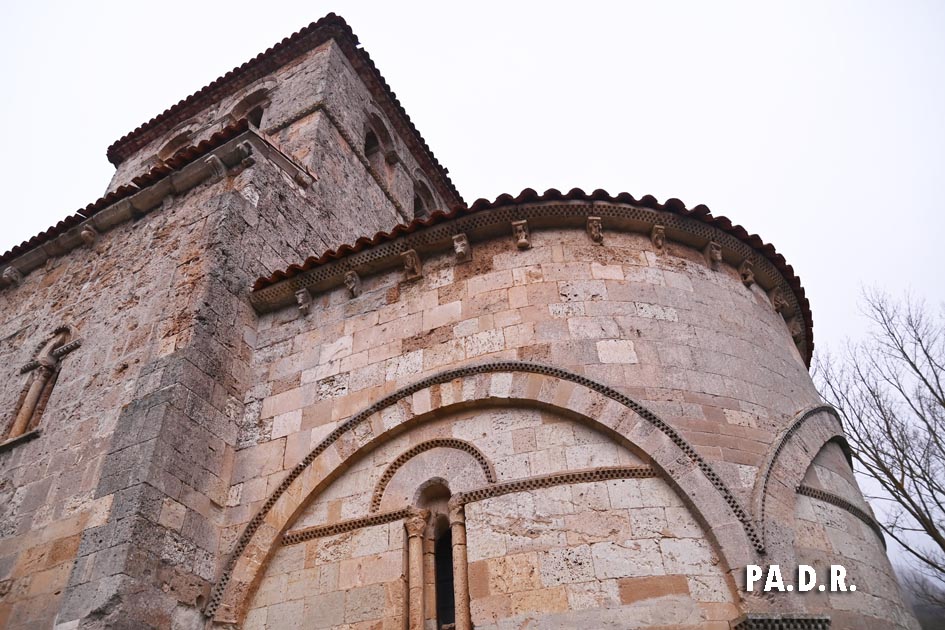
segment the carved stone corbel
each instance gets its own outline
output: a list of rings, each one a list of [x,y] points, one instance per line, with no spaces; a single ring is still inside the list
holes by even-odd
[[[745,259],[741,264],[739,268],[739,273],[742,283],[747,287],[751,287],[755,282],[753,263],[749,259]]]
[[[204,164],[210,169],[210,175],[209,179],[213,182],[217,182],[225,178],[227,173],[226,167],[220,158],[215,155],[210,155],[204,160]]]
[[[253,157],[253,149],[252,144],[248,141],[243,141],[237,145],[237,151],[241,165],[245,168],[253,166],[256,162],[255,157]]]
[[[350,297],[353,298],[358,297],[362,293],[362,288],[360,276],[353,270],[348,270],[344,276],[344,283],[348,291]]]
[[[518,248],[523,250],[531,248],[530,239],[530,235],[528,225],[526,220],[512,221],[512,227],[513,235],[516,240],[516,244]]]
[[[786,321],[788,329],[795,343],[800,343],[803,338],[804,328],[800,317],[796,316],[787,319]]]
[[[0,276],[0,285],[5,287],[14,286],[12,287],[19,286],[23,281],[23,274],[16,268],[12,266],[6,266]]]
[[[397,164],[401,160],[395,150],[390,150],[385,153],[385,160],[387,164],[392,166]]]
[[[592,241],[598,244],[603,244],[602,222],[601,217],[593,216],[588,216],[587,219],[586,229]]]
[[[308,289],[301,289],[295,292],[295,296],[299,311],[304,315],[307,315],[310,310],[312,302],[312,297]]]
[[[785,314],[789,307],[789,303],[784,297],[780,287],[775,287],[769,294],[769,298],[774,309],[778,313]]]
[[[470,243],[467,236],[464,232],[453,236],[452,238],[456,264],[468,262],[472,259]]]
[[[665,226],[659,224],[655,224],[652,229],[650,235],[651,241],[658,253],[663,253],[666,241],[665,232]]]
[[[99,235],[98,231],[90,225],[85,225],[80,232],[80,238],[85,244],[89,246],[93,246],[98,239]]]
[[[404,267],[404,280],[414,280],[422,277],[422,263],[415,249],[409,249],[401,254]]]
[[[703,252],[706,259],[707,263],[712,270],[717,271],[719,270],[722,259],[722,249],[720,244],[714,241],[709,241]]]

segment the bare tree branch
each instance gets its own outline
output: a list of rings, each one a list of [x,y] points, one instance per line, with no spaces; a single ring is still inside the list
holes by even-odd
[[[916,597],[930,604],[945,605],[945,386],[945,309],[932,313],[923,302],[907,297],[899,303],[876,290],[864,294],[863,312],[874,326],[866,341],[848,344],[838,358],[825,353],[819,356],[813,372],[824,398],[837,408],[843,419],[855,460],[863,471],[875,480],[885,495],[879,498],[895,506],[883,515],[882,529],[917,561],[910,587]]]

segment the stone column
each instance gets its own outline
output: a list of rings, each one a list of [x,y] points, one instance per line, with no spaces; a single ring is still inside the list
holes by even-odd
[[[423,542],[424,534],[430,512],[424,509],[419,509],[405,520],[408,539],[408,581],[409,586],[408,597],[408,630],[424,630],[424,599]]]
[[[53,370],[45,365],[41,365],[36,370],[26,396],[17,414],[7,439],[18,437],[26,432],[30,421],[33,416],[43,391],[46,385],[53,374]]]
[[[434,522],[429,522],[423,542],[424,600],[425,604],[425,617],[429,627],[437,628],[436,561],[435,556],[436,542],[435,527]]]
[[[464,506],[459,495],[454,495],[448,503],[452,542],[453,576],[455,615],[455,630],[472,630],[468,588],[466,534]]]

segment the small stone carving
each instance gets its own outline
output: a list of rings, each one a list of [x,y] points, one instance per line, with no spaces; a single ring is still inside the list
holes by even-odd
[[[257,160],[252,156],[253,152],[253,147],[249,141],[244,141],[237,146],[237,150],[240,160],[241,165],[245,168],[253,166]]]
[[[98,238],[99,234],[95,228],[90,225],[85,225],[80,232],[80,237],[83,242],[87,245],[91,246],[95,244]]]
[[[453,244],[455,255],[456,263],[464,263],[472,260],[471,249],[466,233],[461,233],[453,236]]]
[[[344,276],[344,283],[348,291],[351,298],[357,297],[362,293],[362,288],[360,276],[353,270],[348,270]]]
[[[299,311],[304,315],[307,315],[310,309],[312,301],[311,295],[307,289],[301,289],[295,292],[295,296]]]
[[[210,168],[210,179],[214,182],[219,181],[226,177],[227,171],[226,167],[220,158],[215,155],[211,155],[204,160],[204,164]]]
[[[753,264],[749,259],[745,259],[741,264],[739,268],[739,274],[743,283],[746,287],[751,287],[755,282]]]
[[[422,265],[418,254],[413,248],[402,253],[401,256],[404,267],[404,280],[414,280],[422,277]]]
[[[711,269],[716,271],[719,270],[722,259],[722,249],[720,244],[714,241],[709,241],[704,250],[704,253],[707,263]]]
[[[788,310],[789,304],[784,297],[780,287],[776,287],[770,292],[769,296],[771,303],[775,311],[782,314]]]
[[[12,266],[7,266],[0,275],[0,285],[5,286],[19,286],[23,281],[23,275],[18,269]]]
[[[386,163],[392,166],[397,164],[401,160],[395,150],[390,150],[385,153],[385,159]]]
[[[430,514],[430,511],[426,509],[418,509],[411,514],[405,521],[405,526],[408,533],[408,537],[413,537],[422,536],[426,528],[428,519]]]
[[[593,216],[589,216],[587,219],[586,229],[592,241],[598,244],[603,244],[602,222],[601,217]]]
[[[463,497],[461,494],[455,494],[448,500],[448,509],[449,521],[451,525],[458,523],[465,524],[465,515]]]
[[[659,253],[663,253],[666,241],[665,232],[665,226],[657,224],[652,227],[650,238],[652,243]]]
[[[529,229],[526,220],[512,221],[513,234],[516,240],[516,244],[518,248],[523,250],[531,248]]]

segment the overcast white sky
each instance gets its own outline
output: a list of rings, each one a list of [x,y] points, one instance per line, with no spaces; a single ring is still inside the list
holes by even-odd
[[[907,288],[937,304],[945,300],[942,265],[945,183],[945,1],[642,2],[293,2],[273,0],[118,2],[7,2],[0,23],[0,68],[5,145],[0,157],[3,209],[0,252],[26,239],[102,195],[112,172],[104,150],[113,141],[197,89],[331,10],[345,17],[468,202],[526,188],[600,188],[706,205],[773,243],[798,272],[812,304],[817,347],[836,346],[844,336],[863,334],[856,304],[861,286],[876,286],[897,294]]]

